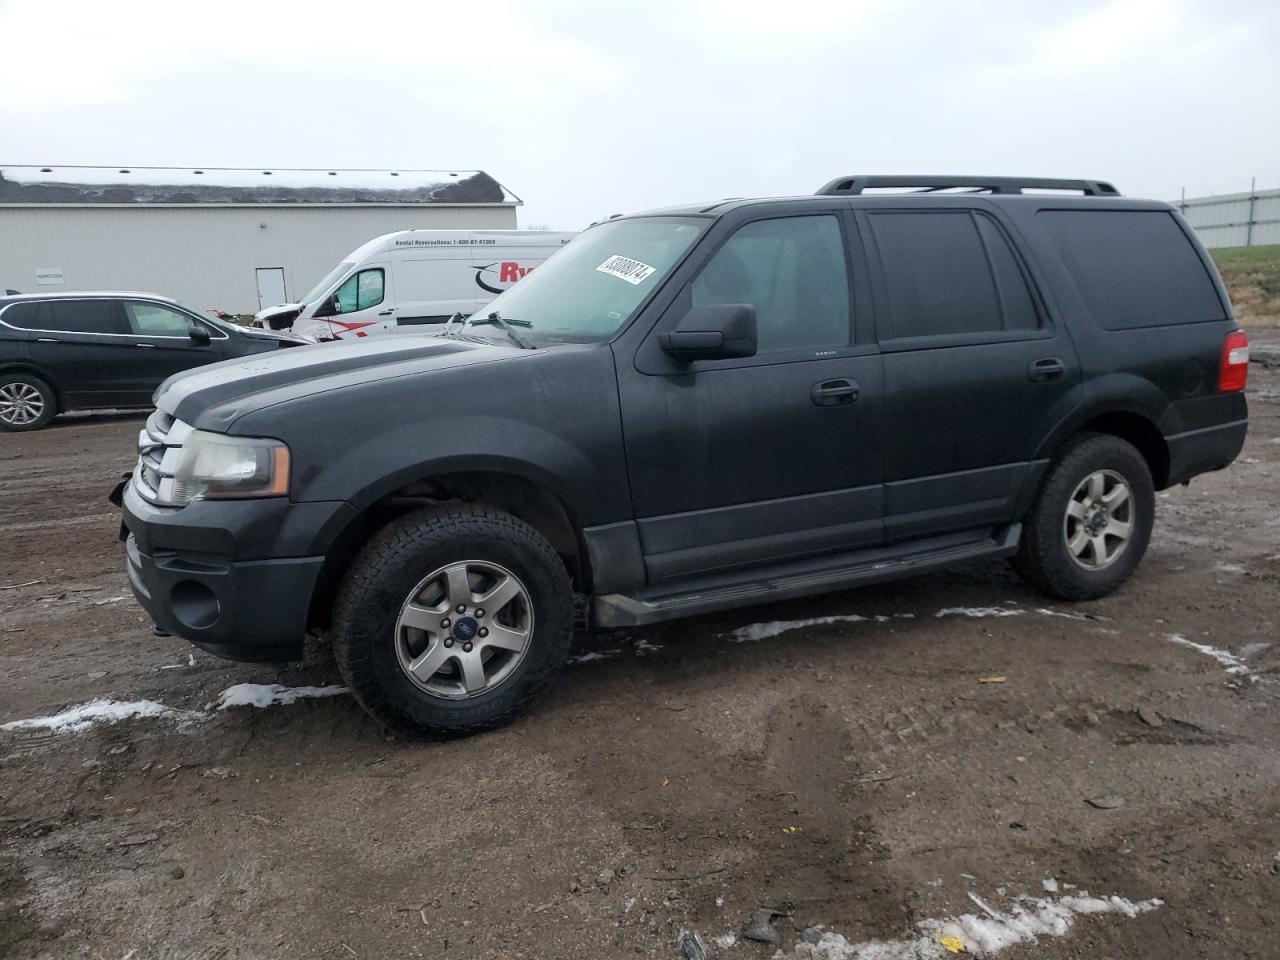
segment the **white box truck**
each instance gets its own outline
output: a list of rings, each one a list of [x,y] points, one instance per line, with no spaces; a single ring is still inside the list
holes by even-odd
[[[454,315],[470,316],[574,238],[577,234],[540,231],[481,231],[421,229],[401,231],[377,237],[356,249],[323,278],[300,302],[269,307],[255,314],[255,325],[273,329],[291,329],[296,334],[320,341],[359,338],[397,332],[428,332],[440,328]]]

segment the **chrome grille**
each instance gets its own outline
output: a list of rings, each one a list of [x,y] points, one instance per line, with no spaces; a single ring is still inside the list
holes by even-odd
[[[132,480],[135,490],[145,499],[154,503],[171,503],[173,499],[173,478],[183,443],[193,428],[185,423],[160,410],[156,410],[148,419],[144,428],[139,432],[138,441],[139,456]]]

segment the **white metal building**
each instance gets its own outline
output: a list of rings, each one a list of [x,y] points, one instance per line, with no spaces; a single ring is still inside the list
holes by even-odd
[[[411,228],[514,229],[520,199],[483,171],[368,170],[286,170],[0,166],[0,296],[6,288],[27,292],[104,289],[144,290],[171,296],[198,310],[216,308],[232,313],[248,313],[302,296],[350,251],[376,235]]]
[[[1196,232],[1203,244],[1210,248],[1280,244],[1280,188],[1179,200],[1174,203]]]

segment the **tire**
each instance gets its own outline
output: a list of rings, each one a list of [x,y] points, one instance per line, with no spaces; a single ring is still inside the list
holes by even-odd
[[[1136,569],[1148,545],[1154,521],[1155,499],[1151,472],[1143,456],[1129,443],[1113,435],[1086,433],[1074,439],[1050,466],[1026,519],[1018,552],[1010,561],[1021,577],[1038,590],[1050,596],[1069,601],[1093,600],[1114,592]]]
[[[51,387],[42,379],[24,372],[0,373],[0,432],[23,432],[41,429],[47,425],[57,413],[56,397]]]
[[[571,586],[565,566],[548,542],[528,524],[498,510],[458,504],[418,510],[403,516],[376,534],[355,558],[339,590],[334,613],[334,654],[344,679],[366,711],[391,730],[402,733],[467,734],[497,727],[512,720],[552,683],[566,661],[572,637],[574,610]],[[497,606],[490,611],[481,607],[486,593]],[[456,604],[464,597],[465,612],[459,613]],[[524,636],[522,651],[512,650]],[[419,664],[416,675],[408,665]]]

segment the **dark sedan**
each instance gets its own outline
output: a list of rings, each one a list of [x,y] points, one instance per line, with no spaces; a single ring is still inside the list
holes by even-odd
[[[169,375],[219,360],[232,359],[309,343],[291,335],[246,328],[197,314],[168,298],[148,293],[88,292],[0,297],[0,431],[28,431],[44,427],[57,413],[72,410],[150,405],[153,392]]]

